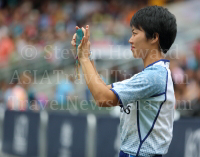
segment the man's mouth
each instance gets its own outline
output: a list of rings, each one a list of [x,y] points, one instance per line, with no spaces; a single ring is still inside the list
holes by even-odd
[[[133,46],[131,46],[131,50],[132,50],[136,47]]]

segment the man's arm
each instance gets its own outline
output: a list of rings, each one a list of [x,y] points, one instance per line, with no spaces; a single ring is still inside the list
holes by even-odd
[[[118,104],[118,99],[116,95],[108,88],[96,72],[96,68],[94,68],[89,58],[88,58],[90,54],[90,45],[89,38],[90,36],[89,25],[86,25],[86,29],[82,28],[84,27],[81,28],[84,34],[84,36],[77,50],[78,50],[78,56],[82,69],[87,85],[95,100],[98,106],[105,107],[117,106]],[[73,36],[72,44],[75,45],[74,39],[76,35]],[[76,27],[76,29],[79,29],[79,27]]]
[[[105,83],[103,83],[101,78],[97,75],[96,71],[93,66],[89,58],[82,58],[84,59],[80,59],[80,62],[86,83],[96,102],[98,106],[105,107],[110,107],[119,105],[119,101],[117,97],[109,88],[111,88],[111,85],[106,86]]]
[[[107,85],[107,88],[110,89],[113,87],[111,85]]]

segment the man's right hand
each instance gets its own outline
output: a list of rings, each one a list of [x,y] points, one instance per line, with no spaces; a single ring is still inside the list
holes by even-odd
[[[75,47],[76,49],[76,32],[73,36],[71,43],[71,45]],[[76,25],[76,30],[79,29],[81,29],[77,26]]]
[[[86,42],[89,42],[90,35],[89,26],[88,25],[86,26],[87,30],[83,30],[84,32],[85,35],[86,33]],[[76,33],[75,33],[72,38],[71,44],[75,49],[76,47]],[[79,29],[81,29],[77,26],[76,25],[76,30]],[[89,53],[89,55],[90,55],[90,54]]]

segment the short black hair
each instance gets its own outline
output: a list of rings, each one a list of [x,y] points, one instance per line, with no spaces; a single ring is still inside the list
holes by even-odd
[[[132,18],[130,22],[130,26],[132,27],[133,26],[136,28],[141,30],[141,27],[145,32],[147,40],[148,39],[152,38],[154,35],[154,33],[158,33],[159,35],[159,41],[161,49],[162,49],[163,53],[167,53],[174,41],[177,33],[177,28],[176,19],[174,15],[167,10],[167,9],[160,6],[150,6],[143,8],[136,12]]]

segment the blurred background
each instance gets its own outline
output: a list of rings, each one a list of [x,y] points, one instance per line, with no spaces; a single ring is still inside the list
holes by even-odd
[[[175,123],[174,128],[174,138],[169,150],[168,156],[185,156],[189,157],[200,156],[200,118],[200,73],[200,1],[196,0],[126,0],[122,1],[118,0],[109,0],[105,1],[95,0],[60,0],[54,1],[46,0],[42,1],[38,0],[0,0],[0,121],[0,145],[1,151],[0,156],[38,156],[42,157],[51,156],[71,156],[75,157],[80,156],[86,156],[90,157],[101,156],[117,156],[119,149],[119,134],[118,130],[120,107],[110,108],[100,108],[95,105],[94,100],[86,85],[83,75],[80,80],[74,79],[75,69],[75,54],[70,42],[75,31],[75,26],[85,27],[86,24],[90,25],[91,37],[91,49],[97,70],[106,84],[108,84],[130,78],[144,68],[141,60],[133,58],[128,41],[131,36],[130,20],[136,11],[148,5],[157,5],[166,7],[172,13],[176,16],[178,28],[178,32],[175,42],[165,58],[170,60],[170,67],[174,84],[176,103]]]

